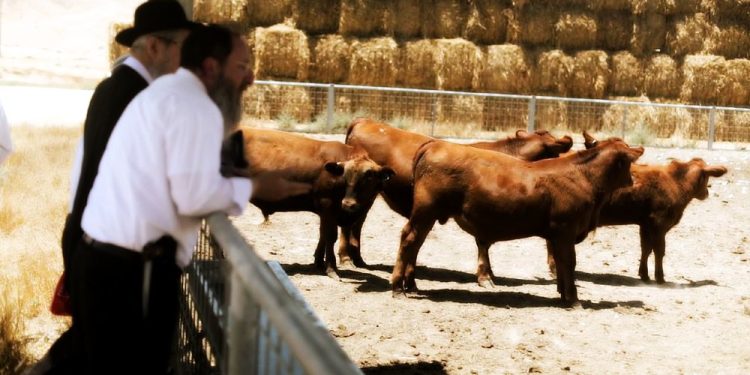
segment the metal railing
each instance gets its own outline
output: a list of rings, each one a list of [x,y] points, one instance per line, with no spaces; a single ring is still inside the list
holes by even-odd
[[[258,123],[284,130],[318,132],[341,132],[352,118],[359,116],[369,116],[398,127],[438,137],[477,138],[496,138],[520,128],[531,130],[544,129],[555,132],[578,133],[584,130],[603,136],[619,136],[634,144],[657,146],[699,148],[737,148],[736,143],[750,143],[750,108],[741,108],[611,100],[583,99],[543,96],[429,90],[332,84],[324,84],[259,80],[249,91],[245,98],[246,116]]]
[[[360,370],[347,356],[323,324],[315,315],[277,263],[263,261],[223,214],[214,214],[204,222],[192,263],[186,271],[182,281],[181,306],[176,355],[178,373],[185,374],[362,374]]]

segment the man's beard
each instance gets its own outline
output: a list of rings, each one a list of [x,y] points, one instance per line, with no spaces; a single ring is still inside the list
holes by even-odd
[[[214,88],[208,93],[220,110],[224,121],[225,134],[230,133],[238,125],[242,115],[242,91],[233,87],[230,81],[222,76]]]

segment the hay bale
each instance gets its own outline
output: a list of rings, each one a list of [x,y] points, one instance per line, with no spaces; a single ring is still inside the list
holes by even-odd
[[[597,40],[597,20],[593,13],[589,12],[575,11],[563,11],[555,24],[555,36],[557,48],[566,49],[590,49],[595,47]]]
[[[569,92],[568,84],[573,66],[573,57],[567,55],[561,50],[544,51],[538,56],[533,76],[534,90],[541,93],[549,93],[563,96],[567,96]]]
[[[245,0],[246,4],[246,15],[248,26],[252,27],[261,26],[265,27],[280,23],[283,23],[290,13],[291,7],[291,0]]]
[[[722,20],[733,20],[739,23],[746,24],[750,24],[750,0],[714,0],[715,6],[715,15]]]
[[[567,130],[569,125],[567,103],[562,101],[537,101],[536,105],[535,124],[535,129],[542,129],[551,131],[556,129],[561,130]]]
[[[733,59],[725,62],[727,78],[725,86],[721,89],[720,98],[718,104],[722,105],[739,106],[745,106],[750,105],[750,60],[746,59]]]
[[[286,78],[301,81],[307,80],[309,63],[310,62],[307,36],[301,31],[283,24],[279,24],[268,28],[256,28],[255,33],[255,75],[260,79],[271,78]]]
[[[665,15],[656,13],[646,13],[648,14],[636,16],[633,29],[633,35],[631,39],[631,52],[637,56],[646,56],[651,54],[660,52],[664,47],[667,27]]]
[[[253,85],[243,97],[244,113],[245,117],[259,119],[275,120],[285,117],[290,117],[299,122],[310,122],[312,115],[312,106],[308,89],[303,87],[298,87],[271,85]]]
[[[704,50],[704,42],[714,31],[714,27],[708,20],[705,14],[701,13],[682,16],[675,19],[666,35],[666,50],[673,56],[683,56],[687,54],[695,54]]]
[[[742,25],[724,24],[720,24],[716,30],[710,34],[706,43],[706,51],[711,54],[723,56],[728,59],[737,58],[750,58],[750,33],[746,27]]]
[[[632,9],[634,14],[658,13],[663,15],[686,14],[691,14],[700,11],[702,0],[632,0]]]
[[[219,23],[234,26],[244,32],[249,26],[247,10],[246,4],[246,0],[194,0],[193,9],[193,18],[197,21],[209,23]]]
[[[615,95],[622,96],[632,96],[641,94],[643,90],[644,74],[644,67],[640,60],[635,57],[628,51],[622,51],[612,55],[612,75],[611,79],[610,92]]]
[[[656,97],[675,98],[679,96],[682,83],[682,76],[677,62],[668,55],[660,54],[652,57],[648,59],[645,65],[644,84],[644,89],[647,95],[652,98]]]
[[[311,63],[310,66],[310,81],[324,83],[338,83],[346,81],[351,61],[351,47],[348,41],[343,37],[339,35],[327,35],[323,36],[310,38]]]
[[[465,38],[479,44],[484,44],[488,45],[505,43],[506,39],[507,17],[507,13],[509,10],[509,4],[507,2],[494,0],[475,0],[470,3],[470,9],[465,31]]]
[[[421,2],[412,0],[393,0],[394,2],[393,31],[395,36],[401,38],[414,38],[420,36],[421,32],[421,23],[417,20],[421,20]]]
[[[727,118],[731,129],[726,129],[730,131],[722,131],[722,136],[716,138],[720,140],[735,142],[750,142],[750,111],[738,111],[736,112],[727,112]]]
[[[589,0],[589,6],[592,10],[604,13],[603,11],[607,12],[620,11],[632,11],[632,0]]]
[[[397,71],[397,67],[396,63],[399,55],[398,47],[395,41],[391,38],[375,38],[366,40],[357,40],[352,43],[351,49],[352,53],[349,74],[348,83],[360,85],[389,86],[394,86],[396,82]]]
[[[111,24],[110,28],[109,39],[109,60],[110,66],[113,66],[114,64],[120,57],[129,53],[129,48],[121,45],[115,41],[116,34],[123,30],[132,26],[132,24],[128,23],[120,23],[116,22]]]
[[[482,64],[482,55],[480,50],[472,43],[463,39],[458,38],[454,39],[440,39],[436,41],[436,47],[442,55],[441,62],[439,66],[439,88],[443,90],[471,90],[478,87],[479,83],[478,79]]]
[[[339,33],[344,35],[362,37],[381,36],[392,34],[393,30],[393,10],[391,2],[379,0],[341,0],[341,13],[339,27]]]
[[[303,30],[308,34],[312,35],[323,34],[332,34],[338,31],[341,8],[341,0],[293,0],[292,7],[293,20],[296,28]]]
[[[717,104],[720,100],[721,89],[726,85],[727,77],[725,60],[722,56],[706,55],[687,55],[684,61],[682,70],[684,79],[681,89],[680,99],[685,102],[704,104]]]
[[[474,96],[457,96],[451,95],[438,98],[440,109],[437,121],[451,124],[477,128],[482,122],[484,100],[482,97]]]
[[[603,51],[595,50],[576,52],[572,67],[569,89],[573,97],[592,98],[603,98],[609,85],[611,72],[609,67],[607,54]]]
[[[709,136],[710,120],[711,115],[709,110],[693,111],[693,121],[690,127],[683,131],[686,133],[682,136],[686,139],[707,141]],[[717,110],[714,117],[715,137],[724,128],[728,126],[728,122],[724,111]]]
[[[439,75],[440,67],[442,63],[442,56],[441,51],[437,49],[435,40],[423,39],[412,42],[406,42],[402,49],[402,58],[398,78],[398,83],[403,86],[415,88],[436,89],[440,87]]]
[[[644,105],[616,104],[611,104],[604,113],[602,117],[602,126],[601,130],[612,135],[617,135],[626,134],[640,130],[645,130],[653,135],[658,125],[658,118],[656,108],[652,106]],[[649,99],[645,97],[613,97],[612,100],[635,102],[650,103]]]
[[[469,12],[468,3],[464,1],[446,0],[423,0],[421,11],[421,30],[424,38],[454,38],[463,36]]]
[[[513,19],[509,20],[510,23],[508,27],[512,30],[508,40],[513,43],[543,46],[549,46],[553,43],[555,27],[555,23],[558,18],[558,11],[549,7],[527,6],[520,11],[520,15]],[[511,24],[515,22],[515,25]]]
[[[512,93],[527,93],[530,91],[531,77],[531,65],[525,51],[519,46],[512,44],[505,44],[488,46],[483,65],[480,88],[491,92]]]
[[[632,16],[626,12],[621,12],[610,11],[601,13],[598,22],[599,26],[597,29],[597,38],[599,47],[604,49],[616,51],[617,50],[624,50],[629,48],[633,33],[633,23]]]
[[[581,131],[586,130],[590,132],[596,132],[601,130],[603,115],[608,106],[603,104],[593,104],[587,103],[569,102],[567,105],[567,111],[568,129],[570,132],[580,134]]]
[[[685,139],[690,130],[693,126],[693,117],[689,110],[681,107],[656,107],[656,120],[658,125],[656,128],[654,133],[656,137],[660,138]]]

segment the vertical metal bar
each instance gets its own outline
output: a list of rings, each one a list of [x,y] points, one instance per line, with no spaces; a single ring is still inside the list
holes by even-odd
[[[621,138],[625,140],[625,131],[627,123],[628,111],[629,106],[628,105],[624,105],[623,107],[623,111],[621,125]]]
[[[535,131],[535,123],[536,101],[536,96],[532,96],[528,104],[528,119],[527,130],[530,134],[531,133]]]
[[[432,95],[431,112],[431,125],[430,136],[434,136],[435,129],[437,117],[437,99],[438,99],[437,95]]]
[[[229,278],[231,282],[228,287],[230,293],[227,335],[228,347],[226,352],[228,364],[228,375],[257,375],[258,371],[257,347],[259,331],[258,325],[260,310],[259,306],[251,299],[236,273],[233,269]]]
[[[708,145],[708,150],[712,150],[714,140],[715,136],[716,116],[716,107],[712,106],[709,113]]]
[[[327,91],[327,106],[326,110],[327,112],[326,123],[326,127],[329,133],[333,126],[333,117],[334,109],[335,89],[334,84],[329,84]]]

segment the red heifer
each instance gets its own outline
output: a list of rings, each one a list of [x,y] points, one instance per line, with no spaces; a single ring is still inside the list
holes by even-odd
[[[657,283],[664,283],[663,260],[665,253],[665,236],[670,229],[678,224],[687,205],[694,199],[704,200],[708,197],[709,177],[722,177],[728,170],[723,166],[708,166],[701,158],[694,158],[688,162],[672,161],[666,165],[632,165],[631,170],[634,182],[633,186],[616,190],[602,209],[599,225],[640,225],[641,257],[639,271],[640,278],[645,281],[649,280],[647,261],[652,251],[655,255],[655,276]],[[584,131],[585,147],[590,148],[598,147],[599,142]],[[551,262],[550,269],[554,269],[554,262]]]
[[[366,151],[372,160],[382,165],[388,165],[395,171],[395,175],[384,188],[381,194],[389,207],[402,216],[407,217],[411,214],[413,190],[413,179],[412,164],[414,156],[419,146],[434,139],[428,136],[402,130],[365,118],[358,118],[349,125],[345,143]],[[561,153],[566,152],[572,147],[572,139],[568,135],[557,140],[547,131],[538,131],[534,133],[518,130],[516,136],[492,142],[476,142],[469,146],[501,152],[529,161],[556,157]],[[361,256],[360,235],[365,216],[360,221],[354,224],[350,233],[342,232],[339,250],[339,256],[342,263],[353,262],[357,267],[366,265]]]
[[[394,174],[390,168],[381,166],[369,159],[363,151],[336,141],[321,141],[294,134],[277,131],[240,127],[245,143],[245,155],[249,165],[245,175],[252,177],[261,176],[265,173],[272,173],[288,180],[312,185],[312,190],[305,194],[293,195],[280,201],[268,201],[253,197],[250,202],[260,208],[264,216],[277,212],[300,211],[307,211],[315,213],[320,217],[320,237],[315,253],[315,264],[332,277],[336,277],[336,263],[333,251],[337,226],[348,229],[351,224],[364,216],[384,184]]]
[[[558,274],[558,290],[564,302],[574,304],[578,299],[574,281],[575,259],[575,244],[583,240],[596,225],[600,207],[614,189],[631,185],[630,166],[643,152],[643,148],[632,148],[618,139],[602,141],[600,147],[559,158],[528,162],[503,154],[440,141],[433,141],[421,146],[414,159],[414,202],[409,220],[402,231],[400,246],[391,279],[394,293],[416,291],[415,272],[418,251],[436,221],[444,222],[451,218],[465,231],[475,237],[479,254],[478,279],[491,282],[492,274],[487,249],[495,242],[535,236],[544,237],[552,247]]]

